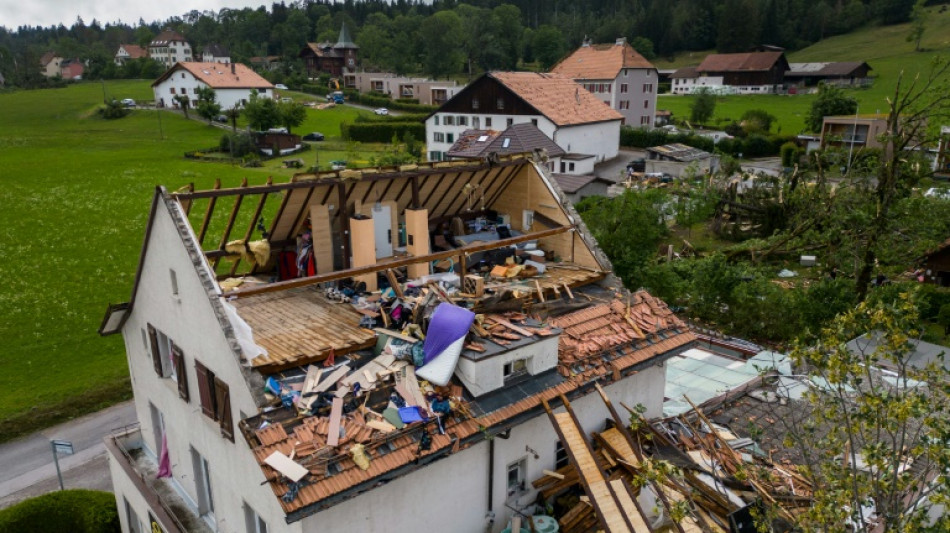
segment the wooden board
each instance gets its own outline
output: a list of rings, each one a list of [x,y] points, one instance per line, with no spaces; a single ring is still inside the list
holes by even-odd
[[[316,388],[320,381],[323,369],[315,365],[310,365],[308,368],[305,380],[301,392],[306,393],[312,392]]]
[[[275,451],[263,461],[286,477],[293,482],[298,482],[310,472],[307,469],[298,463],[294,461],[280,451]]]
[[[338,397],[333,399],[330,417],[330,423],[327,438],[327,445],[336,447],[339,443],[340,429],[342,419],[343,399]]]
[[[622,478],[610,480],[609,485],[619,501],[623,511],[634,528],[634,532],[648,532],[650,530],[634,501],[633,496]]]

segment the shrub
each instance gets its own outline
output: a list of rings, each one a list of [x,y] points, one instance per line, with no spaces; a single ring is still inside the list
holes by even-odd
[[[781,159],[783,167],[789,168],[794,166],[798,159],[798,146],[792,142],[785,142],[780,148]]]
[[[117,119],[125,117],[130,111],[115,99],[98,109],[100,116],[106,119]]]
[[[68,490],[50,493],[24,501],[12,507],[0,511],[0,533],[16,533],[26,531],[38,532],[111,533],[120,531],[119,519],[114,495],[108,492],[85,490]]]
[[[220,151],[225,152],[230,152],[232,158],[240,158],[248,154],[256,153],[256,148],[251,137],[244,133],[225,133],[221,138],[219,145]]]

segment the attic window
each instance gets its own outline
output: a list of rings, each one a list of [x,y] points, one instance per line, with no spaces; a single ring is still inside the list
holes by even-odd
[[[472,109],[479,109],[479,101],[477,98],[473,98],[472,101],[472,106],[471,104]]]
[[[496,106],[497,104],[497,109],[502,110],[504,109],[504,99],[502,98],[498,98],[497,101]]]
[[[503,140],[502,147],[505,148],[509,148],[510,144],[510,138],[504,138]]]
[[[485,142],[488,140],[488,136],[486,135],[482,135],[477,138],[477,142]]]
[[[523,374],[527,372],[527,359],[517,359],[503,364],[503,378],[508,379]]]

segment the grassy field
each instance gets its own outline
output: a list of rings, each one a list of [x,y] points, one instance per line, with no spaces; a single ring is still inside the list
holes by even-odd
[[[110,403],[128,395],[128,376],[121,337],[100,338],[96,332],[108,303],[128,301],[151,198],[157,183],[173,190],[189,183],[208,189],[218,177],[225,186],[235,186],[245,176],[251,184],[263,183],[269,175],[286,182],[294,171],[277,168],[279,161],[269,162],[264,168],[248,169],[225,164],[185,161],[183,152],[216,145],[223,130],[168,112],[137,110],[119,121],[102,120],[95,111],[103,97],[150,99],[151,91],[146,81],[121,81],[73,85],[63,89],[12,92],[0,95],[0,243],[0,335],[5,341],[0,352],[0,441],[22,432]],[[300,132],[321,131],[328,136],[327,149],[317,148],[323,163],[347,151],[339,136],[339,123],[366,112],[344,106],[327,111],[311,111]],[[374,153],[360,146],[362,158]],[[309,163],[315,151],[305,153]]]
[[[884,27],[870,27],[845,35],[829,38],[802,50],[788,54],[789,62],[848,61],[867,61],[871,66],[875,80],[872,88],[849,91],[858,100],[860,113],[888,112],[886,98],[892,95],[898,76],[903,69],[905,77],[912,77],[918,73],[926,73],[935,55],[950,59],[950,12],[939,13],[935,7],[928,9],[927,26],[921,45],[924,51],[915,53],[913,44],[905,41],[909,28],[907,24]],[[798,134],[804,130],[806,116],[815,95],[780,96],[776,95],[747,95],[718,97],[713,123],[724,125],[740,118],[744,111],[751,109],[764,109],[776,116],[780,134]],[[657,108],[672,110],[675,117],[688,117],[693,96],[659,95]],[[683,53],[671,62],[656,61],[657,68],[671,68],[698,64],[706,53]]]

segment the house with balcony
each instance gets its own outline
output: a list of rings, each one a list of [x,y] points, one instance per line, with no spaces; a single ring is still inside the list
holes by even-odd
[[[454,80],[433,80],[425,78],[411,78],[390,73],[368,72],[355,72],[343,74],[343,87],[356,90],[362,93],[373,92],[383,94],[393,99],[405,98],[418,100],[418,103],[425,105],[440,105],[444,103],[461,89]]]
[[[589,156],[593,164],[616,157],[619,147],[620,126],[624,117],[572,79],[561,74],[521,72],[489,72],[475,80],[451,98],[426,119],[426,140],[429,161],[443,160],[460,135],[470,129],[500,130],[516,124],[533,124],[546,136],[555,142],[565,153]]]
[[[193,51],[190,44],[183,35],[171,29],[165,29],[150,42],[148,46],[148,56],[169,68],[180,62],[191,62],[193,59]]]
[[[884,146],[877,137],[885,132],[887,127],[887,115],[881,114],[865,114],[867,115],[831,116],[824,117],[820,137],[820,148],[824,149],[829,147],[853,149],[870,148],[881,148]]]
[[[490,161],[450,161],[413,166],[303,174],[286,183],[172,192],[157,186],[152,198],[142,249],[128,302],[108,306],[99,334],[124,336],[139,425],[118,431],[105,439],[122,531],[339,532],[438,530],[499,533],[513,516],[544,514],[531,481],[576,459],[575,451],[545,413],[563,420],[567,400],[578,432],[601,431],[607,416],[599,391],[616,404],[642,405],[647,417],[660,415],[664,400],[665,361],[695,344],[696,338],[663,302],[643,291],[627,292],[548,169],[535,155],[514,154]],[[493,277],[481,268],[506,269],[511,254],[540,259],[530,277]],[[453,245],[440,250],[430,247],[434,229],[458,219]],[[222,225],[205,225],[220,208],[235,213],[244,205],[248,212]],[[609,505],[609,492],[593,497],[594,506]]]
[[[174,98],[181,95],[187,96],[191,106],[196,106],[198,101],[198,90],[203,87],[209,87],[215,90],[216,101],[224,109],[240,108],[248,102],[254,93],[263,98],[273,98],[274,86],[244,64],[228,63],[179,62],[169,69],[151,85],[153,91],[155,106],[160,107],[176,107],[180,104]]]
[[[633,127],[653,127],[656,113],[656,99],[658,83],[658,73],[656,68],[630,45],[626,42],[626,38],[618,38],[614,44],[593,44],[586,42],[571,54],[553,67],[551,71],[571,78],[613,109],[617,110],[623,117],[623,124]]]

